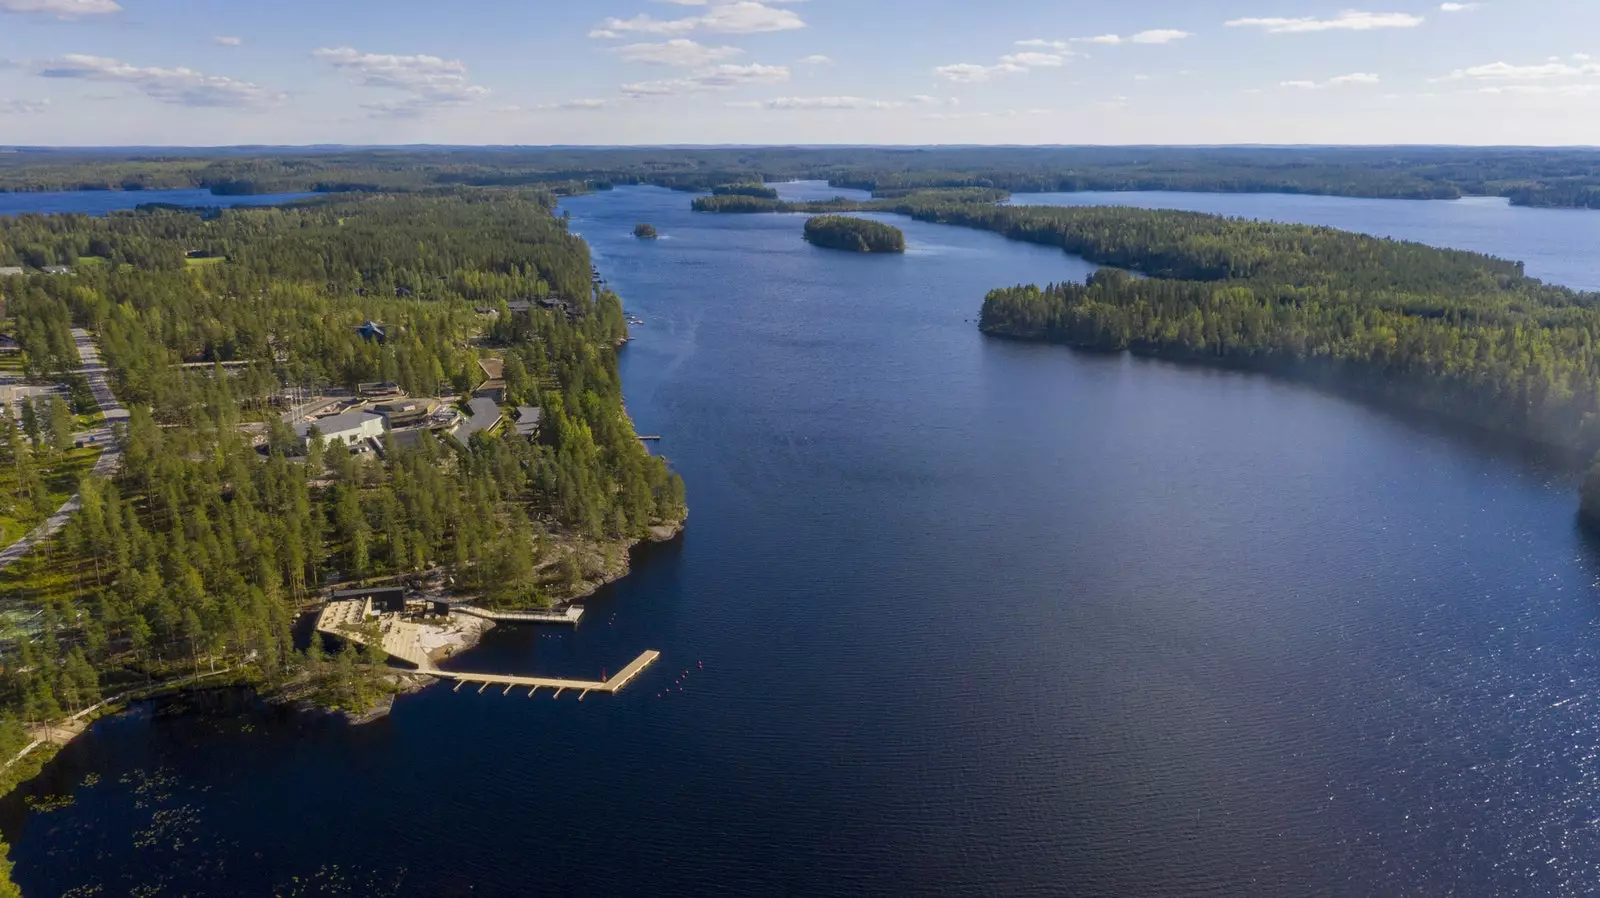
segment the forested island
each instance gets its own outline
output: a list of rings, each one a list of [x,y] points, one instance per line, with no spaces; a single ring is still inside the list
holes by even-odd
[[[1529,279],[1518,262],[1317,227],[1234,219],[1196,213],[1113,207],[1006,206],[975,200],[970,192],[914,191],[895,199],[766,204],[770,212],[876,211],[997,232],[1010,238],[1051,245],[1109,267],[1084,283],[997,288],[986,297],[978,324],[987,334],[1266,371],[1322,384],[1589,456],[1600,448],[1600,297]],[[1585,488],[1584,517],[1600,524],[1599,472]]]
[[[636,238],[645,239],[656,239],[659,235],[653,224],[645,223],[640,223],[634,227],[633,234]]]
[[[871,190],[879,199],[930,188],[983,187],[1017,192],[1166,190],[1200,192],[1265,192],[1404,199],[1452,199],[1464,196],[1502,196],[1519,205],[1600,208],[1600,150],[1580,148],[1339,147],[1078,147],[485,148],[481,147],[113,150],[20,147],[0,155],[0,191],[207,189],[218,194],[393,192],[459,187],[537,186],[555,193],[602,189],[618,184],[650,184],[717,195],[772,199],[777,196],[764,182],[803,179],[825,179],[835,186]]]
[[[324,655],[320,640],[298,649],[291,631],[332,585],[428,577],[481,604],[511,608],[545,604],[587,591],[625,571],[631,544],[673,535],[687,516],[683,482],[641,444],[625,411],[615,352],[627,329],[619,297],[594,283],[588,246],[567,230],[549,191],[519,188],[408,195],[346,195],[291,207],[0,218],[0,267],[42,262],[70,266],[70,274],[4,278],[5,305],[25,369],[37,378],[69,380],[80,365],[70,328],[85,327],[95,339],[130,418],[117,435],[124,457],[114,476],[79,479],[81,506],[61,532],[0,573],[7,612],[34,621],[0,647],[0,758],[11,758],[29,739],[26,729],[92,706],[104,697],[216,670],[265,690],[306,683],[332,706],[351,708],[369,700],[382,672],[382,651]],[[375,390],[413,406],[463,421],[452,429],[420,426],[373,439],[378,451],[355,452],[301,424],[311,397],[345,407]],[[8,471],[46,462],[60,437],[0,414],[0,466]],[[471,426],[455,410],[469,395],[488,418],[534,408],[537,427]],[[4,773],[6,787],[36,770],[46,753],[36,752]]]
[[[804,229],[804,239],[816,246],[862,253],[902,253],[906,250],[903,232],[893,226],[865,219],[835,215],[820,215],[807,220]]]

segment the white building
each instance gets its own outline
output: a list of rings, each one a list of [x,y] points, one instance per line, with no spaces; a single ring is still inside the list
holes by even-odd
[[[381,438],[385,430],[383,417],[369,412],[348,412],[296,424],[296,433],[308,444],[313,427],[329,443],[339,441],[353,446],[365,440]]]

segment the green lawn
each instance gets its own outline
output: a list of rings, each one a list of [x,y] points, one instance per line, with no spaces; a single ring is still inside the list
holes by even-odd
[[[187,267],[200,267],[218,264],[227,260],[223,257],[201,257],[197,258],[188,258],[185,260]]]

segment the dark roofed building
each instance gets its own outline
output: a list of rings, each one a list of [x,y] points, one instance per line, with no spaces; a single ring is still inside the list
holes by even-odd
[[[405,608],[405,591],[403,587],[368,587],[336,591],[331,595],[332,601],[364,601],[370,599],[375,610],[390,612],[403,612]]]
[[[538,407],[521,406],[517,410],[516,415],[515,430],[518,435],[530,438],[537,435],[543,411]]]
[[[497,402],[487,397],[474,397],[467,402],[468,414],[455,428],[453,435],[464,444],[475,433],[489,431],[499,424],[502,418],[502,412]]]
[[[426,403],[416,400],[382,403],[374,406],[373,411],[383,417],[390,430],[418,424],[427,418],[430,410]]]

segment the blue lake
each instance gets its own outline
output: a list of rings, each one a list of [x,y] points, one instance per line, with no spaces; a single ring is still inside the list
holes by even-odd
[[[475,668],[590,676],[654,647],[664,659],[621,694],[578,701],[433,687],[399,701],[389,719],[357,728],[269,711],[164,717],[145,710],[99,723],[0,811],[28,895],[159,886],[163,894],[583,895],[1338,896],[1587,894],[1600,884],[1600,554],[1577,533],[1572,475],[1557,463],[1267,378],[984,339],[973,323],[984,293],[994,286],[1085,277],[1094,267],[1053,249],[891,216],[909,240],[904,256],[863,256],[818,249],[801,240],[802,215],[694,215],[684,193],[635,186],[562,202],[608,280],[643,321],[622,357],[630,413],[687,479],[692,515],[682,540],[639,552],[633,574],[600,595],[577,630],[502,629],[462,662]],[[1548,264],[1574,284],[1600,284],[1593,246]],[[1292,217],[1277,197],[1198,197],[1266,217]],[[1396,228],[1396,207],[1385,201],[1345,227]],[[1471,217],[1429,225],[1439,242],[1481,231]],[[27,794],[74,794],[70,808],[27,813]],[[822,184],[780,185],[789,198],[836,195]],[[1523,223],[1591,220],[1514,209]],[[1463,244],[1508,255],[1528,236],[1517,230],[1498,247]],[[635,240],[635,223],[655,223],[661,240]]]

